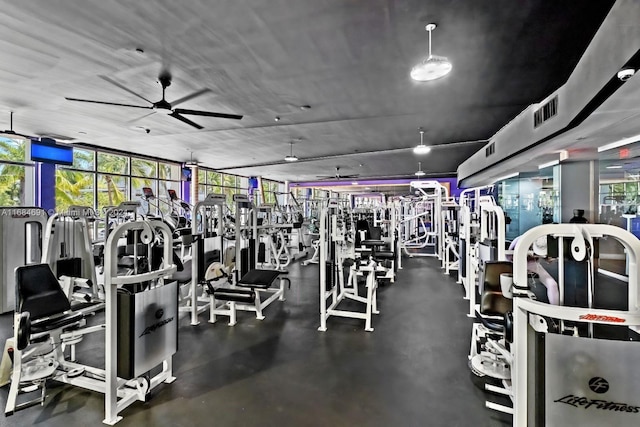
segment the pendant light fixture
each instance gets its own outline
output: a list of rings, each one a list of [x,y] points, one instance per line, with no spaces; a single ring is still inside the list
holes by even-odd
[[[412,68],[410,75],[413,80],[420,81],[428,81],[437,79],[445,76],[451,71],[452,65],[446,57],[432,55],[431,50],[431,32],[436,28],[436,24],[432,23],[426,25],[425,29],[429,32],[429,55],[420,63]]]
[[[423,171],[422,170],[421,166],[421,162],[419,162],[419,167],[418,171],[416,171],[414,175],[420,177],[425,175],[427,174]]]
[[[424,131],[421,129],[419,130],[420,134],[420,144],[416,146],[415,146],[413,150],[415,154],[421,155],[428,154],[431,150],[432,149],[428,146],[424,145],[423,139]]]
[[[285,157],[284,160],[288,162],[294,162],[299,160],[297,156],[293,155],[292,149],[293,145],[293,142],[290,142],[290,154]]]

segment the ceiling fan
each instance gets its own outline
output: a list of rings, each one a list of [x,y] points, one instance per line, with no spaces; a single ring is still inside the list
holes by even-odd
[[[65,97],[69,101],[85,102],[126,107],[148,109],[165,112],[166,114],[194,127],[198,129],[204,129],[202,126],[185,117],[184,115],[194,115],[214,117],[239,120],[244,117],[241,115],[177,108],[172,108],[176,105],[206,93],[211,90],[205,88],[170,103],[165,100],[165,89],[171,85],[172,77],[168,71],[164,71],[159,75],[158,80],[162,87],[162,100],[153,102],[106,76],[101,76],[102,79],[142,99],[152,105],[144,106],[111,102]]]
[[[348,179],[355,178],[359,176],[359,174],[341,175],[340,172],[340,167],[336,165],[335,170],[335,175],[324,175],[318,176],[316,177],[322,180],[330,180],[334,179],[338,180],[343,179]]]
[[[9,130],[5,130],[1,131],[0,129],[0,134],[9,135],[19,136],[22,137],[29,138],[30,136],[23,134],[18,133],[13,130],[13,111],[11,111],[10,114],[10,128]]]

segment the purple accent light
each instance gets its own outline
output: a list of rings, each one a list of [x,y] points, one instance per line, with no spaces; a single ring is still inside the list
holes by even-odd
[[[458,197],[461,191],[457,185],[457,178],[433,178],[418,180],[420,179],[375,179],[363,180],[355,178],[355,179],[332,181],[315,181],[291,183],[289,187],[324,187],[347,186],[353,186],[352,182],[357,181],[359,187],[394,185],[408,185],[413,181],[437,181],[441,183],[449,183],[451,196]]]

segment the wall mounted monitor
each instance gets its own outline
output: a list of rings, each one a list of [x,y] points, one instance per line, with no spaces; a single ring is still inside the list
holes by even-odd
[[[31,140],[31,160],[46,163],[65,165],[73,165],[73,147],[56,144],[54,140]]]

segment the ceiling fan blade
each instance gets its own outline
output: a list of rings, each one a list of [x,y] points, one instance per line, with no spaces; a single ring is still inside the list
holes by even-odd
[[[153,107],[151,106],[142,106],[127,104],[109,102],[103,101],[91,100],[66,97],[64,98],[67,100],[72,101],[83,102],[100,104],[109,105],[120,106],[136,108],[149,109],[153,109]]]
[[[198,129],[203,129],[203,126],[200,125],[194,122],[179,114],[178,112],[174,111],[170,116],[175,118]]]
[[[144,97],[121,84],[107,76],[100,75],[99,77],[108,82],[131,94],[137,97],[142,99],[151,104],[153,104],[154,103],[150,101]]]
[[[213,117],[233,119],[239,120],[244,117],[241,115],[229,114],[212,112],[195,110],[183,109],[174,109],[174,113],[183,114],[196,115]]]
[[[355,178],[359,177],[359,174],[353,174],[349,175],[341,175],[336,178],[340,179],[348,179]]]
[[[172,102],[171,103],[172,106],[175,106],[188,100],[190,100],[210,91],[210,89],[206,88],[205,88],[188,95],[187,95]]]
[[[127,121],[127,123],[133,123],[138,121],[155,114],[157,113],[157,111],[153,111],[140,117],[135,118],[131,120]]]

